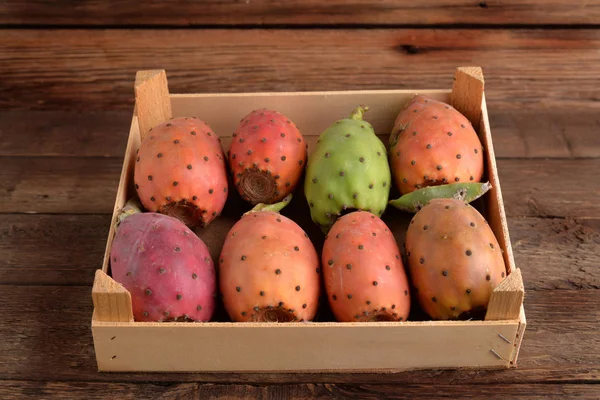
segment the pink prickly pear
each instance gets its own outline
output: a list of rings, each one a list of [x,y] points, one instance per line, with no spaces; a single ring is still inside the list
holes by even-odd
[[[424,187],[459,182],[481,182],[484,166],[482,145],[475,131],[467,118],[449,105],[422,95],[414,97],[398,115],[390,138],[389,149],[389,159],[394,180],[401,193],[405,194]]]
[[[179,220],[165,215],[154,213],[134,213],[122,221],[118,227],[112,246],[110,257],[112,277],[131,293],[134,320],[139,321],[209,321],[215,308],[216,282],[214,266],[207,247],[196,235]]]
[[[412,218],[406,237],[406,249],[411,278],[423,310],[433,319],[453,319],[477,316],[486,309],[493,289],[506,277],[506,271],[501,249],[491,229],[482,215],[474,208],[463,201],[452,199],[432,199]]]
[[[306,233],[293,221],[277,213],[289,200],[289,195],[283,202],[268,206],[260,204],[252,211],[246,214],[230,230],[225,241],[220,258],[220,287],[225,308],[232,320],[240,322],[254,321],[273,322],[309,321],[316,315],[320,286],[320,273],[318,256]]]
[[[223,209],[227,197],[228,185],[224,154],[218,137],[206,123],[196,118],[175,118],[154,128],[142,143],[138,152],[135,169],[135,186],[139,197],[146,210],[161,213],[178,218],[191,227],[208,225]]]
[[[294,191],[300,179],[306,163],[307,155],[307,146],[297,126],[286,117],[278,112],[261,108],[252,112],[243,118],[234,135],[229,154],[229,163],[238,192],[247,201],[253,204],[263,203],[271,204],[281,200],[286,196]]]
[[[393,235],[381,219],[369,212],[356,211],[343,216],[336,221],[328,235],[323,248],[322,261],[325,286],[330,306],[337,320],[346,322],[359,321],[401,321],[407,319],[410,311],[410,298],[408,281],[400,255],[400,251]]]

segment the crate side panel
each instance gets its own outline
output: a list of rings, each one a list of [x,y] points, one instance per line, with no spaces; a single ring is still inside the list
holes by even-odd
[[[518,356],[520,351],[527,324],[526,319],[525,312],[522,304],[520,312],[519,325],[516,335],[514,346],[514,350],[511,361],[511,366],[516,368],[517,364]]]
[[[331,325],[255,326],[232,325],[216,326],[137,326],[133,324],[97,324],[92,328],[99,369],[103,371],[179,371],[183,372],[214,371],[332,371],[402,370],[421,368],[472,367],[507,367],[515,346],[501,339],[500,334],[514,343],[519,321],[501,323],[441,325],[414,325],[392,324],[385,326],[374,325],[340,326]]]
[[[136,151],[139,147],[140,143],[140,135],[137,117],[134,115],[132,119],[124,159],[123,165],[116,196],[104,257],[102,265],[102,271],[108,274],[109,258],[112,243],[115,233],[115,227],[114,222],[119,211],[123,207],[127,200],[135,191],[133,184],[133,179],[135,163]]]
[[[479,132],[480,139],[484,147],[485,159],[485,169],[487,173],[487,177],[493,188],[484,196],[486,215],[489,224],[503,251],[503,256],[508,275],[516,268],[515,265],[503,200],[497,167],[486,103],[484,95],[482,102],[481,128]]]
[[[371,108],[365,115],[365,119],[371,123],[377,133],[384,134],[391,132],[396,117],[406,102],[416,94],[425,94],[442,101],[449,101],[450,90],[424,91],[396,91],[311,92],[291,93],[266,93],[171,95],[173,117],[195,116],[206,121],[220,137],[230,137],[243,117],[255,109],[266,108],[277,110],[295,122],[304,136],[319,135],[336,120],[348,117],[352,110],[359,105],[365,105]],[[226,151],[229,144],[224,144]]]

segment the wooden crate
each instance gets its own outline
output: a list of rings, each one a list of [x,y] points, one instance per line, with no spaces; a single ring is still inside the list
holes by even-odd
[[[520,270],[515,267],[505,215],[485,100],[483,75],[479,67],[462,67],[457,69],[452,90],[407,90],[223,94],[169,94],[165,71],[139,71],[135,81],[136,104],[113,214],[113,220],[128,198],[136,193],[133,184],[134,161],[142,138],[152,127],[172,117],[196,116],[206,121],[222,139],[223,147],[227,151],[234,130],[242,117],[252,110],[263,107],[276,109],[297,123],[309,144],[309,154],[313,149],[318,135],[334,121],[347,116],[357,104],[367,104],[371,109],[365,116],[385,142],[400,109],[417,92],[450,103],[470,120],[478,133],[486,153],[486,176],[494,188],[481,199],[479,205],[502,247],[508,276],[493,292],[485,319],[481,321],[424,321],[349,323],[325,322],[295,323],[239,323],[225,322],[191,323],[172,322],[164,323],[133,322],[130,293],[110,277],[109,256],[114,232],[114,223],[109,233],[102,269],[96,272],[93,290],[94,312],[91,323],[98,366],[100,371],[135,371],[228,372],[232,371],[313,372],[349,371],[355,372],[394,371],[411,369],[475,367],[480,368],[503,368],[515,366],[526,324],[523,303],[524,290]],[[218,218],[198,234],[211,249],[213,257],[217,257],[226,234],[248,205],[239,202],[228,208],[235,210]],[[383,218],[397,237],[403,237],[411,216],[389,210]],[[307,229],[315,242],[324,240],[318,230],[310,231],[308,209],[302,209],[302,195],[296,195],[297,215],[289,215]]]

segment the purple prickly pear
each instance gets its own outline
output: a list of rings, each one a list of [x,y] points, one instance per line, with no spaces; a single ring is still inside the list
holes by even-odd
[[[491,229],[482,215],[473,207],[463,201],[452,199],[431,199],[411,220],[406,238],[406,249],[411,278],[423,310],[433,319],[453,319],[478,316],[486,310],[492,291],[507,276],[501,249]]]
[[[110,258],[112,277],[131,293],[133,313],[135,321],[209,321],[215,308],[216,282],[214,266],[207,247],[187,226],[177,219],[157,213],[135,213],[120,222],[112,246]]]

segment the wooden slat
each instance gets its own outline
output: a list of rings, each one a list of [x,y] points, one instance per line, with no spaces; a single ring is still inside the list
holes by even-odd
[[[569,109],[567,112],[563,109],[546,109],[542,107],[540,111],[531,110],[522,112],[518,110],[505,111],[501,109],[488,110],[496,154],[496,158],[508,158],[512,157],[533,158],[560,157],[564,158],[579,157],[600,157],[600,135],[594,133],[600,131],[600,113],[596,110]]]
[[[125,150],[125,146],[133,112],[133,108],[128,111],[118,111],[88,112],[84,113],[64,111],[48,111],[0,110],[0,156],[90,156],[107,157],[112,156],[123,157]]]
[[[0,215],[0,283],[23,284],[42,284],[87,285],[93,282],[95,269],[100,267],[105,248],[111,216],[107,215],[18,215]]]
[[[0,156],[87,156],[122,157],[124,153],[133,110],[99,112],[6,110],[0,112]],[[494,108],[489,116],[497,158],[567,158],[600,157],[600,135],[590,134],[600,128],[600,113],[595,110],[555,110],[543,108],[527,111]]]
[[[206,391],[210,385],[202,387],[194,383],[186,383],[167,385],[149,384],[78,382],[44,382],[8,380],[0,382],[0,397],[4,400],[43,399],[84,399],[88,400],[99,399],[109,399],[117,397],[119,399],[143,399],[158,398],[167,400],[198,399],[199,389],[203,388],[203,396],[206,396]],[[223,388],[215,391],[215,395],[219,393]]]
[[[565,398],[598,399],[598,389],[591,385],[531,385],[503,384],[483,386],[479,385],[444,385],[430,384],[401,386],[380,384],[348,385],[310,384],[275,386],[239,385],[199,385],[199,398],[207,398],[223,396],[229,399],[285,398],[302,399],[327,398],[348,399],[406,399],[425,398],[430,400],[456,398],[462,399],[471,398],[497,400],[507,399],[544,400],[550,398]]]
[[[119,157],[106,158],[53,157],[37,158],[15,157],[0,157],[0,180],[2,184],[0,192],[0,213],[15,212],[59,213],[105,213],[112,212],[123,159]],[[507,216],[575,216],[600,217],[600,204],[597,200],[600,190],[600,181],[596,173],[600,168],[600,159],[498,159],[498,167]],[[317,137],[307,137],[307,142],[314,143]],[[234,200],[237,195],[233,193],[229,196]]]
[[[564,216],[577,217],[600,217],[600,206],[596,200],[600,194],[600,183],[596,171],[600,169],[600,159],[570,160],[528,160],[498,160],[498,166],[499,174],[507,216],[539,216],[560,217]],[[590,175],[579,168],[591,168]]]
[[[206,384],[184,383],[165,385],[146,383],[114,383],[73,381],[67,382],[45,381],[41,382],[8,380],[0,382],[0,397],[6,400],[43,399],[113,399],[118,392],[118,399],[158,398],[163,399],[211,399],[224,398],[232,400],[239,399],[283,399],[292,398],[296,400],[323,398],[341,398],[364,399],[383,398],[406,399],[416,398],[439,399],[447,399],[451,396],[458,398],[481,398],[502,400],[508,398],[516,398],[530,400],[540,400],[552,397],[587,399],[597,399],[597,388],[592,385],[564,384],[499,384],[487,386],[475,385],[406,385],[400,386],[393,384],[362,385],[342,384],[311,384],[263,385],[259,386],[246,384]]]
[[[0,36],[0,62],[3,66],[0,108],[73,109],[95,110],[113,108],[132,110],[134,73],[140,69],[160,67],[168,71],[170,93],[208,92],[291,91],[361,89],[450,89],[455,68],[465,63],[482,66],[486,81],[486,95],[490,115],[497,109],[539,109],[540,105],[577,110],[586,107],[598,109],[597,90],[599,79],[596,66],[600,63],[600,30],[496,30],[462,29],[444,30],[426,29],[345,30],[164,30],[3,30]]]
[[[13,215],[0,215],[0,284],[65,285],[92,285],[95,270],[101,266],[111,215]],[[509,218],[508,222],[517,266],[522,270],[526,290],[539,290],[600,289],[600,271],[597,267],[600,263],[600,219]],[[206,235],[202,235],[210,249],[213,259],[217,259],[222,243],[222,237],[207,240]],[[226,226],[221,232],[223,236],[227,231]],[[399,232],[399,241],[404,236]]]
[[[0,326],[0,379],[58,380],[163,382],[255,382],[272,383],[295,382],[373,384],[386,383],[430,385],[433,379],[437,384],[505,383],[563,382],[583,383],[597,381],[600,370],[600,358],[597,353],[598,345],[597,322],[600,317],[598,302],[599,290],[556,290],[551,295],[545,291],[528,291],[525,305],[528,319],[535,322],[527,330],[519,358],[519,369],[497,371],[487,374],[477,370],[449,371],[416,371],[394,374],[166,374],[114,374],[98,373],[92,343],[90,324],[92,308],[90,287],[38,286],[19,286],[3,285],[0,312],[4,321]]]
[[[0,157],[0,180],[3,190],[0,191],[0,212],[93,213],[103,213],[112,211],[123,160],[122,158],[41,157]]]
[[[364,0],[360,2],[306,0],[290,2],[282,0],[269,1],[265,0],[239,1],[212,0],[197,2],[182,0],[166,2],[158,0],[145,1],[142,7],[134,1],[105,1],[98,0],[86,1],[73,8],[67,0],[50,3],[38,0],[6,0],[0,4],[0,24],[57,25],[157,25],[179,26],[198,25],[265,25],[300,24],[304,25],[343,24],[355,25],[368,24],[395,25],[484,24],[494,25],[505,24],[541,25],[546,24],[597,24],[600,19],[600,5],[594,0],[581,1],[574,3],[563,0],[495,0],[473,1],[434,0],[415,2],[402,2],[390,0]]]

